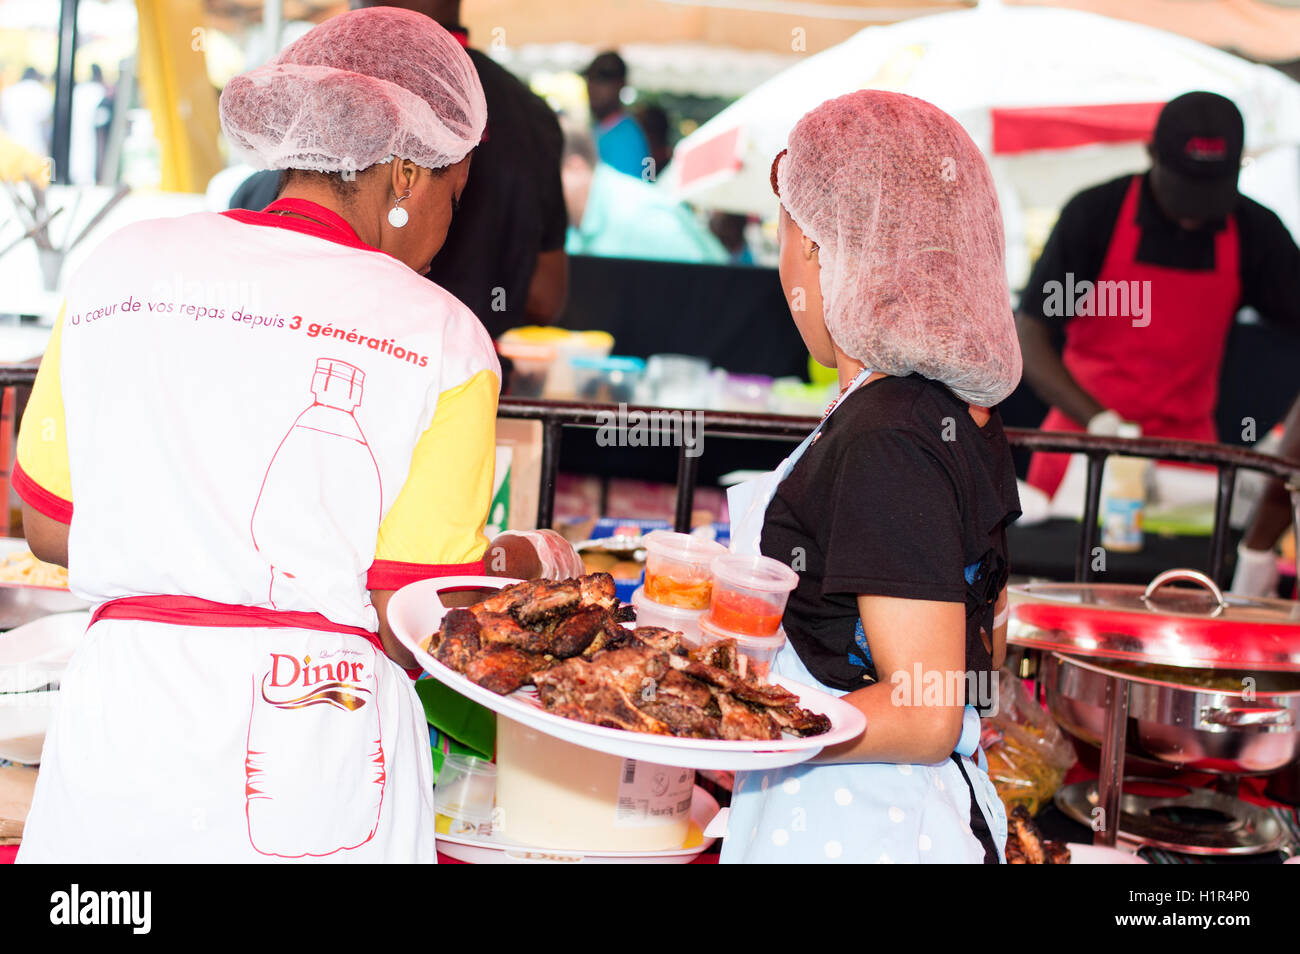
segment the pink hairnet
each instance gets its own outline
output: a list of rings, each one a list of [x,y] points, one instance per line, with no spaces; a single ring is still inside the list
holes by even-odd
[[[954,119],[928,102],[898,93],[864,90],[829,100],[803,116],[790,135],[787,154],[778,157],[774,175],[779,196],[796,225],[819,246],[820,281],[826,326],[837,346],[872,370],[900,376],[914,373],[941,382],[969,403],[988,406],[1005,399],[1018,384],[1022,368],[1005,271],[1002,223],[991,174],[977,147]]]
[[[330,172],[361,170],[393,155],[427,168],[441,168],[459,161],[480,141],[486,120],[486,102],[475,67],[457,40],[429,17],[406,10],[380,7],[344,13],[317,26],[265,65],[231,79],[221,95],[221,119],[227,138],[257,166],[276,169],[289,168]]]

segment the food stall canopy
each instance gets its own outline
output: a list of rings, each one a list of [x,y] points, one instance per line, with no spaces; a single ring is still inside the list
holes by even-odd
[[[1247,154],[1255,157],[1284,146],[1292,171],[1300,132],[1300,85],[1278,71],[1167,32],[1077,11],[995,5],[864,29],[844,43],[793,66],[728,107],[681,142],[661,182],[681,198],[706,207],[767,216],[776,209],[769,184],[770,163],[798,119],[820,101],[863,87],[903,91],[934,103],[958,118],[990,160],[1007,224],[1009,273],[1016,284],[1029,269],[1024,210],[1055,210],[1081,188],[1146,166],[1144,147],[1161,104],[1186,90],[1205,89],[1233,98],[1245,117]],[[1243,173],[1242,188],[1269,204],[1295,229],[1300,221],[1294,174],[1275,175],[1266,189],[1252,191],[1251,177]]]

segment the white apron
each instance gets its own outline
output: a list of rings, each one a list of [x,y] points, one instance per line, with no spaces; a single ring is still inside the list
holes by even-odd
[[[970,827],[972,790],[1002,862],[1007,831],[1004,808],[986,771],[986,763],[978,747],[979,717],[969,705],[964,715],[962,736],[956,749],[961,765],[950,758],[934,765],[867,763],[844,765],[799,765],[762,772],[737,772],[721,863],[982,863],[985,850]],[[728,489],[728,505],[732,517],[731,548],[738,553],[757,554],[767,507],[776,489],[820,432],[820,425],[775,471]],[[788,640],[773,661],[774,672],[841,697],[847,693],[820,683],[804,665]],[[855,378],[830,413],[871,374],[866,369]]]
[[[490,341],[472,313],[442,290],[385,254],[365,248],[337,215],[299,202],[317,218],[308,224],[263,212],[236,217],[202,214],[130,225],[94,252],[71,284],[65,314],[38,377],[23,433],[66,437],[70,587],[98,609],[63,681],[19,861],[435,861],[431,751],[421,706],[409,678],[380,651],[371,592],[475,564],[491,486],[491,419],[445,418],[463,455],[444,468],[437,415],[500,374]],[[59,456],[33,441],[20,463],[31,470],[27,495],[58,514]],[[450,517],[420,508],[447,500]]]
[[[133,620],[101,619],[92,625],[64,677],[18,859],[19,863],[261,862],[292,860],[331,862],[435,862],[431,759],[423,710],[405,673],[360,636],[282,628],[189,627]]]

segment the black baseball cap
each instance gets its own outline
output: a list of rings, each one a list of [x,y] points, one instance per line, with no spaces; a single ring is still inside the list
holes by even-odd
[[[1155,162],[1152,172],[1152,184],[1167,211],[1179,218],[1210,219],[1220,218],[1231,212],[1238,200],[1237,180],[1242,158],[1244,127],[1242,115],[1232,101],[1218,94],[1198,91],[1180,95],[1166,104],[1159,115],[1153,136],[1152,151]]]
[[[626,82],[627,68],[625,62],[617,52],[611,51],[599,53],[581,74],[588,79]]]

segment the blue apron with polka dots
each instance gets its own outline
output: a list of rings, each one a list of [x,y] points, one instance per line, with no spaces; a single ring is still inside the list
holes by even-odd
[[[724,863],[983,863],[986,859],[986,846],[972,829],[971,818],[982,819],[1001,863],[1007,834],[1005,811],[986,770],[986,763],[978,745],[979,717],[969,705],[964,712],[962,736],[952,757],[934,765],[867,763],[840,765],[799,765],[762,772],[738,772],[720,860]],[[773,472],[728,490],[732,547],[737,552],[757,554],[764,516],[774,490],[818,435],[820,426]],[[775,673],[841,697],[847,693],[821,684],[805,666],[788,640],[772,663]],[[860,620],[855,641],[863,657],[871,658]],[[862,371],[835,405],[864,382],[869,371]]]

